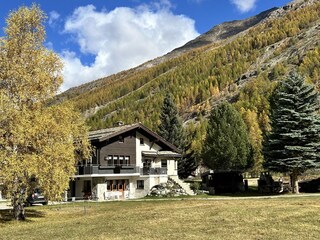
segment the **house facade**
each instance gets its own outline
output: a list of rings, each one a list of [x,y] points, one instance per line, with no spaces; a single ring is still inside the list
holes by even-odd
[[[94,198],[98,200],[117,199],[138,198],[146,196],[151,188],[156,185],[167,182],[169,176],[177,179],[177,161],[181,156],[177,148],[149,129],[140,123],[129,125],[120,125],[116,127],[90,132],[89,137],[93,150],[92,159],[80,161],[77,167],[77,171],[70,184],[69,197],[75,199],[90,198]]]

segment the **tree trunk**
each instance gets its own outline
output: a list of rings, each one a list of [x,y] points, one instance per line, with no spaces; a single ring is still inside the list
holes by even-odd
[[[13,216],[15,220],[25,220],[25,213],[24,204],[22,200],[23,198],[17,193],[15,193],[13,197]]]
[[[292,172],[290,175],[290,182],[292,190],[292,193],[299,194],[298,178],[298,174],[296,172]]]

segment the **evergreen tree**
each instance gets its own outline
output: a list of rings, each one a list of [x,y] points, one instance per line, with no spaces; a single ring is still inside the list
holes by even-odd
[[[167,94],[164,99],[161,111],[160,118],[160,124],[158,127],[158,131],[156,132],[166,140],[174,145],[179,148],[182,149],[184,145],[183,140],[184,137],[182,123],[181,119],[179,117],[176,105],[174,103],[170,94]]]
[[[178,174],[180,178],[185,178],[191,175],[193,171],[197,168],[196,158],[191,148],[190,149],[191,144],[186,145],[184,130],[182,126],[182,122],[178,114],[177,108],[172,99],[171,95],[167,94],[164,99],[162,109],[160,116],[160,120],[161,122],[158,128],[158,134],[169,142],[173,144],[177,147],[182,151],[182,159],[179,160],[178,165]]]
[[[231,104],[224,102],[212,110],[209,119],[207,130],[207,134],[204,142],[202,154],[203,161],[205,165],[212,169],[219,170],[239,169],[241,170],[250,166],[252,157],[248,134],[247,133],[245,124],[239,113]]]
[[[192,149],[191,144],[191,143],[185,148],[183,156],[178,163],[178,174],[180,178],[184,179],[192,175],[193,175],[194,171],[197,169],[198,165],[196,154],[194,150]]]
[[[319,152],[320,142],[320,118],[317,112],[319,109],[319,101],[318,94],[315,90],[314,86],[305,84],[303,77],[295,73],[291,73],[287,79],[279,84],[271,100],[271,124],[272,130],[267,136],[264,143],[265,167],[273,171],[286,173],[290,174],[292,189],[293,192],[298,193],[298,176],[308,169],[315,168],[320,166],[320,156]]]

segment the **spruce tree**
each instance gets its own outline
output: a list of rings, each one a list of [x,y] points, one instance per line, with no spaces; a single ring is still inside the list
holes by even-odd
[[[171,95],[167,94],[164,99],[163,104],[160,115],[160,124],[158,127],[158,131],[156,132],[166,140],[174,145],[179,148],[182,149],[184,144],[183,143],[183,131],[182,122],[180,118],[179,117],[177,108],[172,99]]]
[[[207,130],[207,134],[204,143],[202,153],[202,157],[205,164],[208,167],[215,170],[242,170],[250,166],[252,153],[246,128],[246,126],[239,112],[230,104],[225,102],[221,104],[212,110],[209,119]]]
[[[182,157],[178,163],[178,173],[179,177],[184,178],[189,177],[197,167],[196,157],[194,156],[193,152],[190,148],[191,144],[187,144],[185,139],[185,135],[181,120],[178,114],[177,108],[170,94],[166,94],[164,99],[162,108],[160,116],[160,120],[161,122],[158,128],[157,133],[169,142],[179,148],[182,152]]]
[[[180,178],[184,179],[188,177],[193,175],[195,170],[197,169],[198,165],[196,154],[194,150],[192,149],[191,144],[191,143],[187,146],[185,147],[183,157],[178,163],[178,174]]]
[[[279,84],[272,97],[271,102],[271,112],[270,117],[272,130],[266,137],[264,144],[264,149],[265,161],[264,166],[272,171],[285,173],[289,173],[291,178],[292,190],[295,194],[299,192],[298,183],[298,176],[308,169],[315,168],[320,166],[319,150],[320,144],[320,120],[318,112],[319,108],[319,100],[318,95],[313,85],[309,85],[305,83],[303,77],[295,73],[291,73],[287,79]]]

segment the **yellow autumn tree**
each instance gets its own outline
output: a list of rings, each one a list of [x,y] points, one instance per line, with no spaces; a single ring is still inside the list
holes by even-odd
[[[62,76],[61,72],[63,65],[57,54],[44,47],[45,34],[44,23],[46,17],[43,11],[36,4],[29,7],[22,7],[10,13],[5,30],[6,36],[0,40],[0,178],[6,189],[6,194],[10,196],[13,207],[14,218],[18,220],[24,219],[24,204],[27,194],[33,190],[34,184],[31,184],[32,180],[36,181],[37,187],[41,188],[48,200],[56,200],[60,198],[63,191],[67,189],[70,178],[75,172],[75,164],[79,158],[89,158],[89,145],[87,137],[87,130],[79,113],[75,112],[71,105],[66,104],[53,106],[48,106],[47,102],[57,93],[59,87],[62,83]]]

